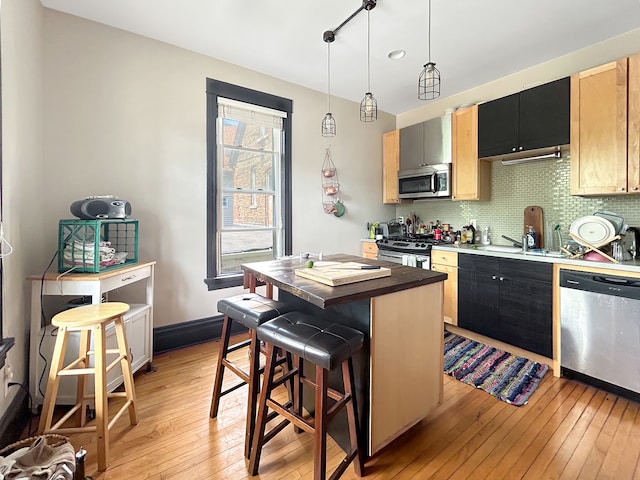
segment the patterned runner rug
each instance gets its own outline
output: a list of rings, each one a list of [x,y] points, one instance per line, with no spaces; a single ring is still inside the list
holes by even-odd
[[[444,372],[462,382],[483,390],[501,400],[514,405],[519,406],[526,404],[528,399],[533,393],[548,370],[548,365],[532,361],[465,338],[449,332],[445,331],[444,344]]]

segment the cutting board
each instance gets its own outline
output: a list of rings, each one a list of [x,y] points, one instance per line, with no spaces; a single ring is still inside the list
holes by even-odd
[[[380,269],[366,270],[362,270],[358,268],[367,264],[352,262],[319,262],[314,263],[313,268],[300,268],[295,270],[295,274],[330,286],[338,286],[379,278],[386,277],[391,275],[391,269],[382,267]]]
[[[527,231],[527,226],[532,225],[537,235],[538,248],[544,248],[544,242],[543,211],[541,207],[537,206],[527,206],[524,211],[524,228],[523,233]]]

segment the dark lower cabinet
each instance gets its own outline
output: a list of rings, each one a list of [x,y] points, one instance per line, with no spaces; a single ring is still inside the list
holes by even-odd
[[[458,302],[458,326],[548,357],[552,358],[552,264],[532,261],[509,259],[471,254],[459,255]]]

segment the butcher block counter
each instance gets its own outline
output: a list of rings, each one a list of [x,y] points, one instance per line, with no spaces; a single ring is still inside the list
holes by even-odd
[[[278,298],[294,305],[296,309],[335,321],[339,319],[349,326],[364,332],[368,339],[360,356],[354,359],[357,389],[358,412],[363,434],[363,447],[369,456],[373,455],[421,420],[441,403],[443,390],[443,283],[447,274],[349,255],[324,255],[323,262],[353,262],[390,269],[390,275],[333,287],[295,273],[297,269],[305,268],[305,260],[295,258],[243,264],[246,287],[252,290],[263,281],[267,286],[267,296],[272,295],[274,285],[278,290]],[[336,426],[328,432],[344,447],[349,444],[341,422],[334,422]],[[341,385],[340,371],[330,374],[330,381]]]

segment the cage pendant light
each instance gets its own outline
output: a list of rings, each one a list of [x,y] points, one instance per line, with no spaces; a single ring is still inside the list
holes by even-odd
[[[327,59],[328,59],[327,78],[327,106],[328,104],[327,112],[324,117],[322,121],[321,131],[323,137],[332,137],[336,136],[336,125],[335,120],[331,112],[330,97],[330,47],[332,39],[330,40],[326,40],[328,52]]]
[[[377,102],[372,93],[371,94],[370,79],[370,11],[371,8],[364,7],[367,9],[367,87],[368,87],[364,97],[360,104],[360,120],[364,122],[374,122],[377,118]]]
[[[436,67],[434,62],[431,61],[431,0],[429,0],[428,5],[428,61],[425,65],[419,77],[418,88],[418,99],[423,100],[431,100],[440,96],[440,72]]]

